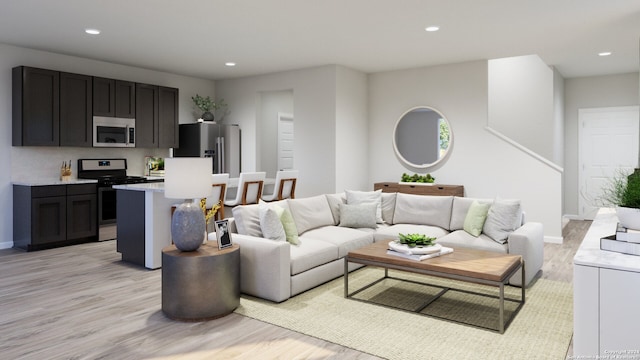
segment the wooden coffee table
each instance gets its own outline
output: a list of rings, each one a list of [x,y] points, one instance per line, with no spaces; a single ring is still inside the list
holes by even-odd
[[[470,292],[474,294],[498,299],[498,327],[489,329],[502,333],[517,314],[525,302],[525,281],[524,261],[520,255],[514,255],[460,248],[456,248],[452,253],[421,261],[417,261],[387,254],[388,241],[384,240],[350,252],[344,257],[344,298],[349,298],[387,278],[391,278],[387,271],[391,269],[434,276],[499,287],[499,297],[480,293]],[[348,285],[348,266],[349,262],[384,268],[385,276],[349,294]],[[504,287],[512,276],[522,268],[522,277],[521,300],[505,298]],[[518,303],[517,307],[510,318],[505,323],[504,314],[504,308],[505,300]],[[463,291],[445,287],[441,292],[415,312],[420,312],[448,291]],[[408,281],[393,277],[397,280]],[[430,284],[420,283],[426,285]]]

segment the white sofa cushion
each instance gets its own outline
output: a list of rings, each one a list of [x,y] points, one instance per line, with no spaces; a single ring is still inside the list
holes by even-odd
[[[451,219],[449,230],[454,231],[463,229],[465,219],[467,215],[469,208],[475,199],[482,204],[492,204],[494,200],[490,199],[481,199],[461,197],[454,197],[453,199]]]
[[[299,199],[288,199],[289,208],[295,221],[299,236],[307,231],[319,227],[331,225],[335,225],[333,216],[327,200],[326,196],[322,195]]]
[[[290,246],[291,275],[295,275],[313,268],[330,262],[338,259],[338,248],[336,245],[326,242],[309,238],[302,237],[299,246]],[[269,271],[269,269],[262,269],[265,271]]]
[[[519,200],[510,200],[496,199],[489,209],[483,229],[483,233],[487,235],[495,241],[502,244],[506,243],[509,234],[519,227],[521,221],[522,215],[521,205]]]
[[[476,238],[463,230],[457,230],[438,239],[435,242],[447,247],[458,248],[465,248],[503,253],[508,253],[508,244],[501,244],[494,241],[486,235],[482,234]]]
[[[374,239],[376,242],[381,241],[398,239],[398,233],[407,234],[412,234],[414,233],[423,234],[428,237],[434,237],[439,238],[449,233],[448,231],[436,226],[408,224],[396,224],[389,226],[380,226],[374,235]]]
[[[374,229],[377,228],[376,216],[377,206],[375,203],[367,203],[358,205],[340,204],[340,220],[339,227],[362,228],[370,228]]]
[[[370,191],[363,191],[345,190],[346,198],[346,203],[350,205],[358,205],[368,203],[374,203],[377,205],[376,216],[376,220],[379,224],[383,222],[382,213],[382,202],[381,198],[382,190]]]
[[[369,244],[373,243],[373,233],[361,231],[356,229],[332,226],[327,226],[308,231],[302,238],[302,241],[320,241],[332,244],[338,248],[338,256],[341,258],[345,256],[350,251],[360,248]]]
[[[396,204],[393,221],[394,224],[408,224],[431,225],[440,227],[444,229],[449,229],[450,224],[453,196],[435,196],[398,193],[396,197]]]

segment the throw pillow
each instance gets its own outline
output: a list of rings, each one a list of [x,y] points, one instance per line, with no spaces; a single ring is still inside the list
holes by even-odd
[[[377,228],[376,215],[377,207],[376,203],[366,203],[358,205],[340,204],[340,222],[339,226],[343,227],[360,228]]]
[[[470,206],[464,221],[463,229],[468,233],[476,237],[478,237],[482,232],[484,224],[485,223],[490,206],[490,204],[481,204],[475,199]]]
[[[368,203],[373,203],[377,204],[376,215],[376,223],[383,223],[382,213],[381,198],[382,190],[370,191],[361,191],[345,190],[346,196],[346,203],[352,205],[358,205]]]
[[[291,213],[289,209],[284,209],[280,216],[280,220],[283,228],[286,235],[286,241],[293,245],[299,245],[300,241],[298,235],[298,231],[295,222]]]
[[[286,241],[286,234],[279,216],[285,210],[277,206],[271,206],[264,202],[260,201],[259,208],[260,225],[263,237],[274,240],[281,241]]]
[[[503,244],[507,242],[507,239],[510,233],[516,229],[519,225],[520,220],[522,216],[521,206],[519,200],[504,200],[496,199],[490,208],[483,229],[483,233],[484,233],[498,243]]]
[[[238,206],[232,208],[232,213],[236,223],[238,233],[240,234],[254,236],[258,237],[262,237],[262,233],[260,223],[259,208],[259,204],[254,204],[250,205]]]

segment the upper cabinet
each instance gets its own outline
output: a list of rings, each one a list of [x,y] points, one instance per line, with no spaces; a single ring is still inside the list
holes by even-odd
[[[136,84],[136,124],[137,142],[135,146],[145,148],[158,147],[163,148],[178,147],[178,89],[160,86],[144,84]]]
[[[12,76],[12,119],[12,145],[17,146],[59,146],[59,107],[60,103],[59,96],[59,86],[60,76],[59,72],[49,70],[21,66],[13,68]]]
[[[92,147],[92,76],[67,73],[60,73],[60,146]]]
[[[178,147],[178,127],[179,89],[173,88],[69,73],[23,66],[13,68],[12,76],[13,96],[12,142],[13,146],[60,146],[93,147],[93,116],[135,119],[136,148],[163,148]]]
[[[135,83],[133,82],[118,80],[97,77],[93,77],[93,115],[98,116],[128,118],[135,118]]]

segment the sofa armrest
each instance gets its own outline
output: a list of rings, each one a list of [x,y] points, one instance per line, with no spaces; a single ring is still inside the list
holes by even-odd
[[[275,241],[246,235],[236,234],[232,234],[232,241],[240,245],[241,283],[241,292],[276,302],[281,302],[289,298],[291,293],[290,256],[290,243],[283,241]]]
[[[521,255],[525,262],[525,285],[528,285],[542,267],[544,254],[544,241],[543,224],[535,222],[528,222],[510,234],[508,238],[509,250],[509,254]],[[518,286],[522,286],[521,274],[519,270],[510,280],[510,284]]]

